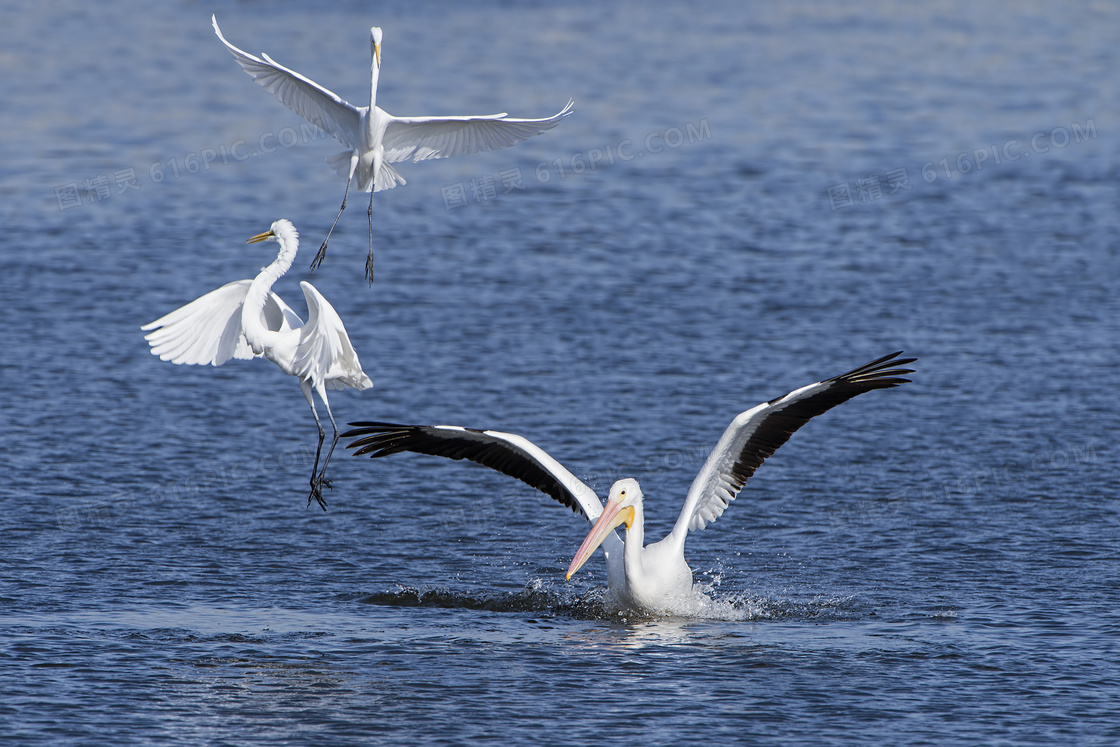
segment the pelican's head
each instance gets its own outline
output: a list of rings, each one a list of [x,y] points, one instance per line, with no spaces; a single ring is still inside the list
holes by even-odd
[[[628,530],[634,521],[636,513],[635,507],[640,506],[643,496],[638,481],[629,477],[615,482],[610,491],[606,506],[574,557],[567,572],[567,580],[585,563],[617,525],[624,524]]]
[[[370,28],[371,36],[371,43],[373,51],[373,57],[378,67],[380,67],[380,52],[382,40],[382,31],[380,27],[375,26]]]
[[[272,223],[270,230],[254,236],[248,239],[246,243],[257,243],[269,240],[273,240],[283,243],[283,238],[295,242],[298,238],[298,233],[293,224],[286,219],[279,219]]]

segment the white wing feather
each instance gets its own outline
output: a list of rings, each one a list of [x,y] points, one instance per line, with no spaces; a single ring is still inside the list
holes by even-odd
[[[453,157],[509,147],[555,127],[572,112],[573,102],[569,101],[562,111],[551,117],[539,119],[510,118],[504,113],[482,116],[409,117],[393,117],[387,126],[383,138],[385,162],[395,163],[410,159],[414,161]]]
[[[569,101],[561,111],[552,117],[537,119],[510,118],[506,113],[476,116],[394,117],[378,109],[379,114],[389,119],[382,140],[384,163],[373,184],[364,184],[361,188],[382,191],[405,183],[405,179],[387,165],[407,160],[418,161],[459,156],[509,147],[555,127],[573,111],[573,102]],[[355,107],[331,91],[300,74],[277,63],[264,53],[259,57],[243,51],[226,40],[212,15],[215,33],[245,72],[286,106],[309,122],[332,135],[352,152],[328,158],[328,163],[335,172],[344,176],[349,175],[349,157],[360,145],[359,127],[368,107]]]
[[[537,462],[559,483],[565,486],[579,504],[588,521],[593,524],[602,512],[603,506],[595,492],[549,454],[528,439],[516,434],[488,430],[483,432],[486,436],[499,440],[503,440],[520,449]]]
[[[219,366],[231,359],[250,359],[255,357],[243,334],[240,311],[252,280],[245,279],[229,283],[162,317],[141,327],[142,331],[151,331],[145,337],[151,347],[151,352],[162,360],[178,364]],[[300,317],[278,296],[271,292],[263,310],[266,327],[278,331],[289,330],[303,325]]]
[[[314,125],[333,136],[348,148],[355,149],[359,143],[359,124],[364,108],[360,110],[342,99],[338,95],[300,74],[277,63],[264,53],[262,59],[243,51],[226,40],[217,25],[216,18],[212,16],[213,26],[216,34],[242,68],[253,80],[275,96],[287,107]]]
[[[346,433],[345,437],[359,436],[363,437],[349,444],[347,449],[356,449],[355,456],[363,455],[378,458],[405,451],[475,462],[522,481],[582,515],[593,525],[602,512],[603,506],[594,491],[541,448],[522,436],[493,430],[481,430],[449,425],[408,425],[370,421],[350,423],[359,427]]]
[[[316,387],[322,385],[329,389],[342,389],[347,386],[360,390],[372,387],[372,381],[364,372],[341,319],[331,304],[309,282],[301,281],[300,286],[303,291],[308,307],[308,322],[299,330],[300,337],[293,366],[294,373],[302,380],[306,380]]]
[[[914,362],[915,358],[898,358],[901,351],[880,358],[846,373],[796,389],[781,397],[759,405],[738,415],[726,429],[694,480],[672,533],[681,541],[689,530],[703,528],[721,515],[757,468],[790,438],[792,434],[811,419],[860,394],[877,389],[892,388],[911,380],[901,377],[914,371],[907,368],[894,368]]]
[[[829,388],[830,383],[818,382],[793,391],[776,401],[761,404],[738,415],[727,428],[708,457],[691,486],[673,532],[686,527],[688,531],[702,529],[721,516],[729,504],[738,494],[745,480],[736,478],[735,467],[748,443],[762,422],[775,411]]]

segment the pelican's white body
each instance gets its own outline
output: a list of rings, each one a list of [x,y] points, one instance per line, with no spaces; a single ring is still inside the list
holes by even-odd
[[[592,529],[573,559],[568,572],[569,578],[594,552],[602,543],[607,569],[609,594],[614,605],[623,609],[665,614],[680,613],[691,608],[701,595],[693,586],[693,574],[684,557],[684,535],[673,532],[658,542],[644,545],[644,520],[643,495],[637,480],[627,478],[616,482],[611,488],[606,505],[595,521]],[[624,522],[626,526],[624,537],[620,544],[614,528]]]

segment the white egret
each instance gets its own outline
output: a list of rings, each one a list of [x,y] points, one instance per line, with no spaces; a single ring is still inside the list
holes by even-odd
[[[142,327],[154,355],[176,364],[221,365],[231,359],[263,357],[277,364],[284,373],[298,378],[301,390],[314,414],[319,438],[311,478],[308,505],[313,497],[325,511],[322,487],[332,487],[324,474],[340,435],[325,390],[349,387],[362,390],[372,387],[372,380],[364,373],[339,314],[311,283],[300,281],[309,311],[306,324],[270,287],[289,270],[298,250],[298,234],[292,223],[282,218],[273,223],[270,230],[248,239],[248,244],[271,240],[281,244],[277,257],[252,280],[239,280],[225,285]],[[334,436],[321,471],[318,466],[325,435],[311,392],[315,391],[324,403],[334,429]]]
[[[604,509],[594,491],[540,448],[521,436],[495,431],[470,429],[456,426],[425,426],[370,422],[350,423],[358,428],[344,433],[343,437],[361,437],[346,447],[357,449],[354,454],[376,458],[407,451],[478,463],[519,479],[579,513],[594,525],[567,569],[569,579],[601,544],[606,558],[609,594],[618,607],[652,614],[688,612],[709,599],[693,587],[693,576],[683,554],[688,531],[701,529],[720,516],[758,466],[806,422],[850,398],[875,389],[891,388],[910,381],[900,377],[914,370],[900,367],[915,361],[896,352],[841,375],[800,388],[741,413],[728,426],[694,480],[672,531],[662,540],[644,546],[643,494],[637,481],[628,477],[613,483]],[[620,524],[626,525],[625,542],[613,530]]]
[[[225,39],[212,15],[215,33],[245,72],[288,107],[312,124],[333,136],[348,149],[327,159],[328,164],[340,175],[346,176],[347,183],[341,207],[311,266],[314,270],[323,260],[329,238],[345,207],[349,188],[356,178],[358,188],[371,194],[368,216],[370,241],[366,267],[366,275],[372,283],[373,242],[372,221],[373,193],[407,183],[391,164],[407,160],[418,161],[459,156],[509,147],[551,129],[572,112],[572,100],[555,116],[539,119],[510,118],[506,113],[476,116],[439,116],[395,117],[376,105],[381,55],[382,30],[377,27],[370,28],[372,53],[369,106],[355,107],[331,91],[300,74],[277,63],[266,54],[259,58],[236,47]]]

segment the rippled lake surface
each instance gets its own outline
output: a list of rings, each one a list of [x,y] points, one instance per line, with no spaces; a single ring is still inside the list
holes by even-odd
[[[638,3],[431,3],[420,9],[343,1],[322,12],[301,3],[58,3],[9,7],[0,30],[0,173],[2,354],[0,569],[0,741],[23,745],[468,743],[1113,744],[1120,740],[1118,369],[1120,15],[1111,3],[999,6],[966,2],[734,4],[659,9]],[[335,214],[344,185],[322,161],[339,150],[244,76],[209,28],[213,11],[233,44],[270,55],[361,105],[368,95],[369,25],[385,28],[379,104],[395,114],[491,113],[546,117],[574,97],[577,112],[556,129],[508,151],[400,167],[409,185],[376,196],[376,281],[367,288],[365,199],[352,195],[321,270],[307,272],[308,251],[275,289],[303,314],[297,280],[310,278],[342,315],[375,389],[332,396],[337,419],[448,423],[524,433],[603,493],[620,476],[642,480],[650,536],[668,531],[701,460],[735,413],[897,349],[919,357],[912,385],[856,399],[807,425],[759,471],[723,518],[689,538],[687,558],[721,612],[701,618],[635,618],[608,612],[600,557],[567,584],[562,574],[588,527],[562,507],[513,480],[473,465],[408,454],[375,462],[335,452],[329,513],[304,506],[315,428],[295,382],[265,363],[236,361],[218,369],[171,366],[150,355],[138,326],[271,260],[274,245],[246,246],[245,239],[287,216],[316,247]]]

